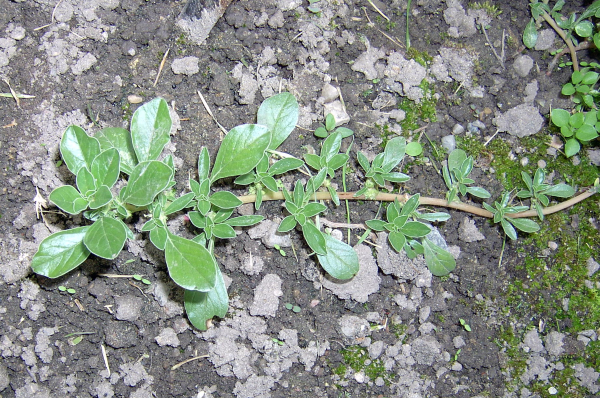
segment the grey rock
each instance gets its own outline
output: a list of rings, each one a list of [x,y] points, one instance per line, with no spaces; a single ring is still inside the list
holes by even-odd
[[[467,14],[458,0],[448,0],[447,5],[447,9],[443,12],[444,19],[449,26],[448,33],[451,37],[457,38],[462,37],[467,37],[471,36],[477,32],[475,25],[475,18]]]
[[[294,10],[302,5],[302,1],[300,0],[276,0],[275,3],[278,8],[283,11],[289,11]]]
[[[532,58],[527,55],[520,55],[514,60],[513,67],[516,73],[521,77],[526,77],[532,69],[534,62]]]
[[[397,100],[394,94],[388,92],[382,91],[378,95],[372,103],[373,109],[380,110],[384,108],[396,106]]]
[[[464,338],[461,336],[455,336],[453,340],[453,344],[456,349],[459,349],[465,346],[466,344]]]
[[[351,66],[351,69],[355,71],[361,72],[365,74],[366,79],[371,80],[378,78],[383,78],[383,73],[382,68],[376,68],[375,64],[379,60],[385,57],[385,52],[384,50],[372,47],[367,43],[367,50],[361,54]]]
[[[475,221],[468,217],[464,217],[459,227],[458,233],[459,235],[459,239],[469,243],[484,240],[485,236],[478,230],[475,224]]]
[[[527,84],[525,88],[525,94],[524,103],[533,103],[534,100],[537,95],[539,89],[539,85],[537,81],[538,80],[533,80],[533,81]]]
[[[587,265],[587,276],[590,277],[594,275],[600,268],[600,264],[597,262],[591,257],[587,260],[586,267]]]
[[[545,358],[541,356],[537,353],[534,353],[527,361],[527,368],[525,372],[519,377],[524,384],[528,384],[536,378],[541,381],[547,381],[551,374],[554,368]]]
[[[291,247],[291,239],[289,234],[281,234],[277,232],[277,229],[281,220],[277,219],[271,220],[267,219],[253,227],[248,229],[248,235],[253,239],[261,239],[264,245],[272,249],[276,244],[282,247]]]
[[[424,306],[420,308],[419,313],[419,322],[422,323],[426,322],[431,312],[431,307],[428,306]]]
[[[453,371],[457,371],[457,372],[462,370],[463,368],[463,366],[458,362],[454,362],[451,367],[452,372]]]
[[[333,114],[335,121],[335,126],[337,127],[349,122],[350,120],[350,116],[346,111],[341,101],[337,100],[330,103],[324,104],[324,108],[323,115],[325,117],[329,114]]]
[[[402,121],[405,119],[406,115],[405,111],[400,109],[394,109],[389,112],[389,116],[391,119],[395,119],[398,122]]]
[[[10,379],[7,370],[6,366],[4,364],[0,364],[0,392],[4,391],[9,385],[10,383]]]
[[[141,309],[143,305],[143,301],[141,298],[131,295],[126,295],[124,296],[118,297],[115,299],[116,307],[116,312],[115,317],[119,320],[130,321],[134,321],[139,318]]]
[[[51,398],[53,395],[49,389],[40,383],[31,382],[27,382],[24,386],[16,389],[14,397],[17,398]]]
[[[189,56],[188,57],[178,58],[174,60],[171,65],[171,68],[174,74],[184,74],[190,76],[199,73],[199,57]]]
[[[600,149],[588,149],[587,151],[587,155],[589,159],[591,164],[598,166],[600,166]]]
[[[425,322],[418,329],[422,336],[423,335],[427,335],[436,330],[436,328],[434,324],[430,322]]]
[[[448,135],[443,137],[442,136],[441,143],[442,147],[446,149],[448,152],[452,152],[456,147],[456,140],[454,136],[455,135]]]
[[[38,356],[43,363],[51,363],[53,355],[53,350],[51,346],[50,337],[55,334],[59,330],[56,328],[42,327],[36,335],[36,340],[35,351]]]
[[[529,347],[532,352],[541,353],[546,352],[542,341],[536,329],[530,331],[525,335],[523,343],[528,347]]]
[[[153,383],[154,377],[149,375],[143,366],[141,362],[134,361],[119,365],[120,373],[124,375],[123,383],[128,386],[133,387],[144,381],[149,383]]]
[[[270,376],[257,376],[256,374],[252,374],[245,382],[236,382],[233,392],[236,397],[241,398],[267,398],[271,396],[269,392],[274,386],[276,379]]]
[[[381,354],[385,348],[385,343],[382,341],[377,341],[373,343],[368,347],[368,349],[369,357],[373,360],[378,359]]]
[[[342,335],[348,340],[353,341],[356,339],[363,338],[370,335],[371,331],[369,322],[359,317],[350,315],[343,315],[338,321],[339,330]]]
[[[589,389],[592,394],[596,394],[600,390],[600,386],[596,382],[600,374],[600,373],[596,372],[593,368],[587,367],[583,364],[579,363],[572,366],[575,371],[575,376],[579,381],[580,385]]]
[[[279,299],[282,295],[281,287],[282,283],[281,278],[275,274],[267,274],[260,283],[254,290],[254,300],[249,310],[251,315],[256,316],[268,316],[275,317],[279,303]]]
[[[72,67],[71,65],[71,70],[74,75],[80,75],[89,69],[97,62],[97,58],[93,54],[89,53],[85,53]]]
[[[531,105],[525,104],[521,104],[507,111],[494,119],[499,131],[503,132],[507,132],[512,135],[522,138],[536,133],[540,131],[544,120],[537,108]]]
[[[339,95],[337,88],[332,85],[328,83],[326,83],[323,87],[321,91],[321,97],[323,101],[323,103],[328,103],[333,101],[337,99]]]
[[[329,290],[341,299],[351,299],[364,304],[368,299],[369,295],[378,291],[381,279],[377,274],[378,269],[370,248],[365,245],[359,245],[354,248],[358,256],[360,267],[356,275],[348,281],[331,280],[327,276],[321,281],[322,286]]]
[[[553,45],[556,38],[556,34],[554,29],[547,28],[549,29],[543,29],[538,32],[538,37],[535,46],[535,50],[538,51],[548,50],[552,48]]]
[[[175,332],[172,328],[168,327],[161,330],[158,336],[155,337],[155,341],[156,341],[158,345],[162,347],[168,345],[168,346],[177,347],[181,344]]]
[[[423,365],[427,365],[431,366],[441,352],[441,344],[432,336],[424,336],[418,338],[414,340],[411,346],[411,353],[417,364]]]
[[[387,59],[387,66],[385,69],[384,74],[388,79],[402,84],[402,90],[399,94],[408,96],[411,88],[417,88],[426,77],[427,75],[427,70],[413,59],[407,60],[400,52],[392,52]],[[420,90],[415,94],[418,96],[422,96],[422,91]],[[420,98],[410,98],[415,100]]]
[[[278,10],[269,18],[268,23],[269,26],[274,29],[283,27],[285,23],[285,19],[282,10]]]
[[[452,130],[452,134],[457,135],[458,135],[462,134],[465,130],[465,128],[461,125],[457,123],[457,124],[454,125]]]

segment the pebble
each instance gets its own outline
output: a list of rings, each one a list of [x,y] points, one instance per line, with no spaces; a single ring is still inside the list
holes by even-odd
[[[455,362],[451,367],[451,370],[456,371],[461,371],[463,367],[462,366],[459,362]]]
[[[328,103],[333,101],[337,99],[339,94],[337,88],[330,84],[325,84],[322,89],[321,94],[324,103]]]
[[[520,162],[521,166],[525,166],[529,163],[529,159],[526,157],[522,157],[524,158],[521,158]]]
[[[544,169],[546,167],[547,163],[543,160],[539,160],[537,164],[538,166],[538,168],[540,168]]]
[[[456,140],[454,136],[455,135],[448,135],[443,137],[441,141],[442,147],[443,147],[449,151],[447,152],[452,152],[456,147]]]
[[[558,244],[557,243],[553,241],[549,241],[548,244],[548,248],[552,250],[553,251],[557,250],[558,246]]]
[[[142,102],[143,102],[143,98],[141,96],[135,95],[129,95],[127,98],[129,103],[134,104],[138,104]]]
[[[555,387],[551,387],[548,389],[548,393],[552,395],[556,395],[558,392],[558,391]]]
[[[457,135],[458,135],[462,134],[465,130],[465,129],[462,125],[457,123],[457,124],[454,125],[452,129],[452,134]]]

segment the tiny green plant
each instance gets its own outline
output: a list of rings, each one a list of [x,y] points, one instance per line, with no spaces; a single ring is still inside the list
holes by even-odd
[[[301,312],[301,307],[294,305],[290,303],[286,303],[285,306],[285,308],[295,313],[297,313]]]
[[[277,244],[275,244],[274,247],[275,251],[276,249],[282,257],[286,257],[287,255],[285,251]]]
[[[525,218],[518,218],[508,217],[508,215],[523,212],[529,209],[527,206],[512,206],[511,203],[512,200],[510,192],[503,192],[500,202],[494,201],[494,208],[486,203],[482,203],[484,207],[493,214],[493,223],[500,223],[506,235],[512,240],[517,240],[517,234],[516,229],[527,233],[531,233],[539,231],[540,227],[535,221]]]
[[[517,193],[517,197],[524,199],[530,199],[531,203],[530,207],[535,210],[540,220],[544,220],[543,207],[549,206],[550,196],[563,198],[567,198],[573,196],[575,192],[573,188],[566,184],[562,183],[554,185],[544,183],[545,177],[544,169],[538,168],[533,178],[530,175],[523,171],[521,173],[523,181],[528,189],[521,190]]]
[[[152,283],[147,279],[142,277],[141,275],[136,274],[132,276],[134,280],[136,280],[142,282],[144,284],[149,285]]]
[[[325,119],[325,124],[320,126],[315,130],[314,135],[319,138],[325,138],[329,135],[335,132],[339,132],[343,138],[345,138],[353,135],[353,131],[351,129],[344,127],[336,127],[336,122],[335,118],[332,113],[328,113]]]
[[[76,292],[76,290],[72,288],[68,288],[62,285],[58,287],[58,290],[62,292],[66,292],[70,294],[75,294]]]
[[[461,325],[466,330],[464,331],[470,332],[472,331],[470,326],[464,319],[460,318],[459,321]],[[458,356],[458,353],[457,354]]]
[[[307,9],[312,13],[320,17],[322,9],[317,5],[321,1],[319,0],[307,0],[309,1],[309,5]]]
[[[448,190],[446,197],[447,201],[451,202],[459,200],[458,195],[465,196],[467,193],[476,197],[485,199],[491,196],[489,192],[483,188],[479,187],[474,187],[468,186],[476,182],[468,176],[473,168],[474,161],[472,156],[468,156],[462,149],[455,149],[449,154],[447,164],[443,166],[443,178]]]

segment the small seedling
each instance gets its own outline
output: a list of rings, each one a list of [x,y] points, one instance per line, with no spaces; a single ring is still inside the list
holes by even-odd
[[[274,250],[275,248],[279,252],[282,257],[286,257],[287,254],[286,253],[278,244],[275,244],[274,246]]]
[[[471,332],[471,328],[469,324],[468,325],[464,319],[460,318],[459,321],[460,323],[467,332]],[[457,354],[458,356],[458,353]]]
[[[75,294],[76,292],[76,290],[72,288],[68,288],[62,285],[58,287],[58,290],[62,292],[66,292],[70,294]]]
[[[458,358],[460,353],[461,353],[461,349],[458,349],[456,353],[454,354],[453,358],[453,362],[458,362]],[[470,331],[469,329],[468,331]]]
[[[406,146],[406,153],[407,155],[415,157],[421,155],[423,151],[423,147],[422,146],[419,142],[414,141],[409,143]]]
[[[290,303],[286,303],[285,306],[285,308],[294,312],[295,313],[299,313],[301,310],[302,309],[298,306],[296,305],[295,307],[294,305]]]
[[[353,135],[353,131],[347,128],[343,127],[338,127],[336,130],[336,121],[334,116],[331,113],[326,116],[325,120],[325,124],[317,128],[314,133],[315,136],[321,138],[325,138],[335,132],[341,133],[342,139]]]
[[[144,284],[149,285],[152,283],[149,280],[144,278],[140,275],[136,275],[138,274],[132,276],[134,280],[140,281]]]
[[[283,346],[285,343],[282,341],[276,338],[271,338],[272,342],[281,346]]]

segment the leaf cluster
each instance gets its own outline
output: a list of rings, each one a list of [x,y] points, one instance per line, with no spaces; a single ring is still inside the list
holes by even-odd
[[[491,196],[489,192],[483,188],[479,187],[474,187],[468,186],[475,183],[469,176],[473,168],[474,161],[472,156],[467,156],[465,151],[459,149],[455,149],[449,154],[447,164],[443,165],[442,173],[444,181],[448,189],[446,196],[447,202],[459,201],[458,194],[464,197],[467,193],[476,197],[486,199]]]
[[[527,189],[520,190],[517,194],[517,198],[527,199],[528,197],[531,201],[530,209],[535,209],[540,220],[544,220],[543,208],[548,206],[550,201],[549,197],[551,196],[563,198],[567,198],[573,196],[575,191],[572,187],[566,184],[562,183],[554,185],[544,183],[545,177],[544,169],[538,168],[533,178],[530,175],[523,171],[521,172],[522,180],[526,185]]]

